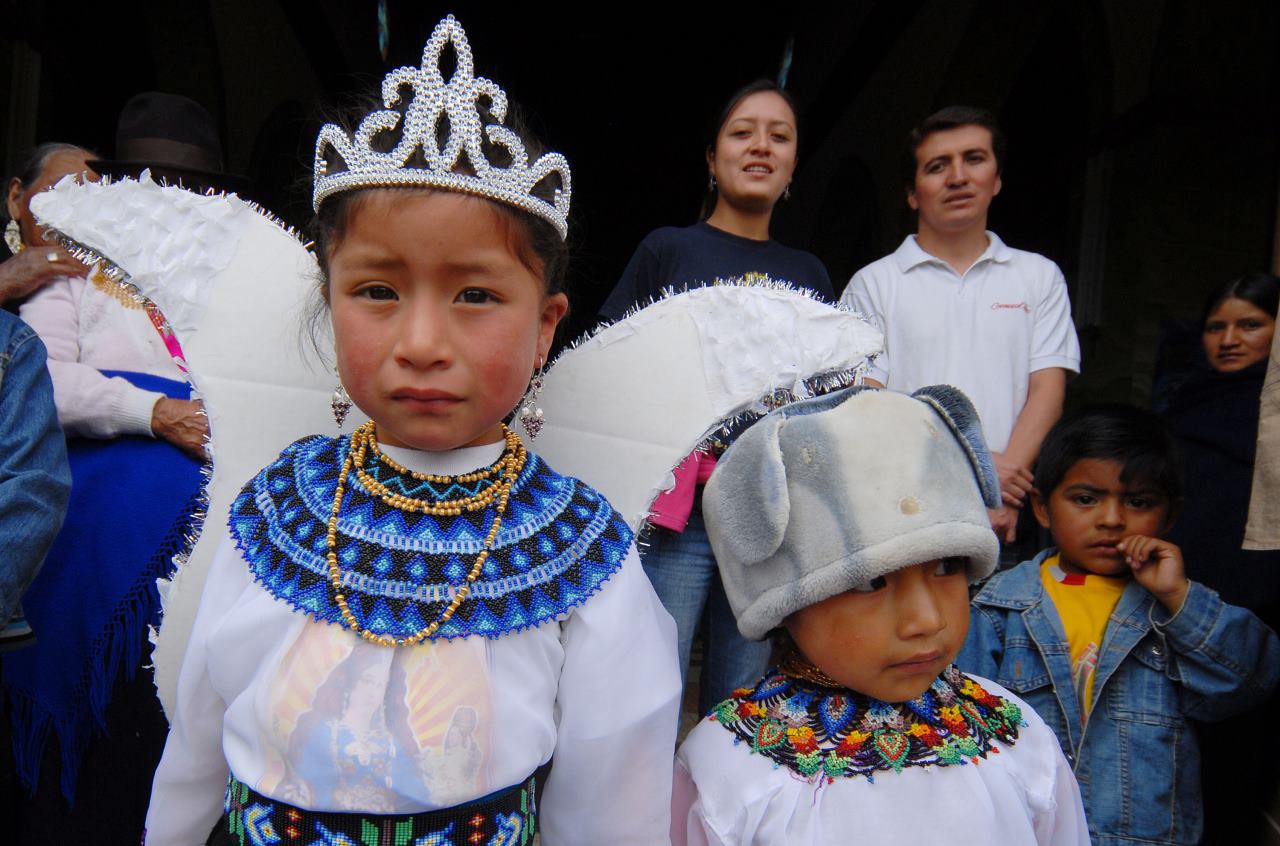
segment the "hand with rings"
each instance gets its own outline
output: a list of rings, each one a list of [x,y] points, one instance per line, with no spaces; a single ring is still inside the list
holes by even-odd
[[[30,247],[0,264],[0,303],[26,297],[56,278],[84,276],[88,268],[60,247]]]

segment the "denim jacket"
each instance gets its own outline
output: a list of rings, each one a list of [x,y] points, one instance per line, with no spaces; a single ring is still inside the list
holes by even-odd
[[[45,347],[31,328],[9,312],[0,309],[0,629],[11,616],[40,566],[64,519],[71,483],[64,437],[56,416],[51,382],[47,369]]]
[[[1059,615],[1041,584],[1040,565],[1055,550],[1051,550],[989,579],[972,602],[970,632],[956,662],[963,671],[992,678],[1028,702],[1056,734],[1078,780],[1094,845],[1198,843],[1202,828],[1199,751],[1191,720],[1219,720],[1244,711],[1266,699],[1280,676],[1280,640],[1248,610],[1223,603],[1215,592],[1193,581],[1181,611],[1172,617],[1143,587],[1131,581],[1108,620],[1095,676],[1091,713],[1084,728],[1073,682],[1069,647]],[[1242,754],[1248,754],[1249,741],[1242,737]]]

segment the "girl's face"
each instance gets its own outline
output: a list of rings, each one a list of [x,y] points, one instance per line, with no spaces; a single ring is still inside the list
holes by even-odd
[[[847,591],[793,613],[783,624],[804,656],[827,675],[851,689],[886,702],[904,702],[921,695],[958,654],[967,633],[969,610],[966,558],[948,558],[915,565],[873,580],[861,589]]]
[[[385,189],[371,192],[350,212],[346,231],[330,255],[329,295],[340,376],[355,404],[377,423],[379,440],[386,444],[436,451],[495,442],[501,438],[500,421],[519,403],[537,361],[546,359],[556,326],[569,305],[564,294],[546,295],[543,279],[519,260],[515,240],[524,233],[487,200],[443,191]]]
[[[1205,322],[1202,339],[1209,363],[1217,371],[1227,373],[1239,371],[1269,356],[1275,329],[1275,318],[1245,299],[1230,297],[1215,307]]]
[[[98,176],[88,165],[89,153],[79,150],[67,150],[49,155],[41,172],[29,190],[24,190],[18,177],[9,182],[7,201],[7,210],[11,220],[18,221],[23,243],[29,246],[39,246],[43,243],[38,225],[29,208],[31,198],[37,194],[47,190],[69,174],[83,174],[83,178],[89,181],[98,181]]]
[[[731,112],[718,133],[714,150],[707,152],[708,165],[718,184],[719,202],[723,201],[740,208],[770,210],[791,182],[796,162],[797,138],[795,116],[785,99],[775,92],[761,91],[743,98]]]

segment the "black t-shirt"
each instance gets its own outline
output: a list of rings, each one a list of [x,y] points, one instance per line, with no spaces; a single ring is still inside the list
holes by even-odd
[[[772,240],[758,241],[727,233],[703,222],[687,227],[663,227],[649,234],[637,248],[618,283],[599,311],[602,318],[616,321],[634,304],[647,304],[667,288],[683,289],[701,287],[720,279],[728,279],[754,273],[766,274],[772,279],[810,290],[825,302],[833,302],[833,289],[826,269],[817,257],[807,252],[784,246]]]

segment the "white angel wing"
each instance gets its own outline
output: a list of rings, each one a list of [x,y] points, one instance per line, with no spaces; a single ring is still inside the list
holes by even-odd
[[[178,674],[212,554],[227,536],[226,514],[241,486],[292,441],[307,434],[333,429],[328,407],[334,380],[306,337],[304,327],[319,275],[315,261],[297,237],[261,210],[232,195],[199,195],[174,187],[158,185],[145,179],[81,185],[69,178],[31,200],[33,212],[88,259],[104,259],[109,270],[135,286],[161,309],[183,348],[194,392],[203,400],[209,419],[213,468],[206,490],[208,519],[187,561],[177,570],[170,586],[161,585],[165,611],[154,655],[158,691],[167,710],[174,704]],[[331,350],[328,323],[324,321],[321,349]]]
[[[583,479],[604,494],[635,530],[643,523],[658,492],[671,486],[671,470],[726,420],[743,413],[763,413],[777,397],[807,397],[816,383],[848,384],[882,348],[882,334],[852,312],[833,307],[784,285],[769,280],[720,284],[671,295],[603,329],[560,356],[548,372],[540,402],[546,416],[535,449],[556,471]]]

